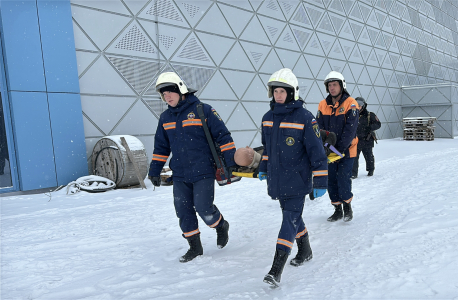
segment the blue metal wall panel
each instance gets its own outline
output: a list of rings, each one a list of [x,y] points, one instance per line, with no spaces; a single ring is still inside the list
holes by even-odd
[[[46,93],[32,92],[13,92],[9,93],[12,111],[12,117],[14,124],[14,128],[15,142],[20,184],[22,190],[30,190],[57,186],[53,149],[52,136],[49,117],[48,104]]]
[[[0,87],[2,99],[3,111],[3,115],[5,124],[5,128],[7,140],[9,159],[11,175],[12,183],[12,188],[1,188],[0,193],[15,191],[19,189],[19,185],[17,172],[16,161],[16,155],[14,149],[14,144],[12,132],[9,102],[6,81],[4,64],[3,57],[3,36],[0,31]],[[0,25],[2,21],[0,14]]]
[[[5,65],[7,77],[8,90],[21,91],[46,91],[41,46],[38,22],[36,0],[17,1],[13,0],[1,0],[2,28],[4,47]]]
[[[58,0],[52,1],[42,0],[38,0],[37,3],[43,55],[47,92],[60,92],[79,93],[79,84],[76,57],[70,1],[66,0]]]
[[[54,93],[49,93],[48,98],[55,157],[56,168],[58,185],[65,185],[81,176],[86,176],[88,173],[82,112],[80,94]]]

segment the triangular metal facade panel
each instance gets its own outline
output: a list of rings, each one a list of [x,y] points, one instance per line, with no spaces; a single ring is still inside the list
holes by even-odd
[[[208,100],[204,100],[203,102],[210,105],[211,107],[215,109],[225,123],[228,119],[239,102],[235,101],[222,101]]]
[[[86,116],[92,122],[105,133],[108,134],[126,113],[136,100],[136,98],[114,96],[116,97],[102,96],[91,96],[81,95],[81,103],[83,112]]]
[[[195,27],[195,26],[202,18],[202,17],[211,12],[207,12],[212,3],[213,2],[207,1],[182,0],[176,1],[177,7],[181,10],[182,14],[187,20],[191,27]]]
[[[225,68],[242,70],[251,71],[255,71],[254,67],[252,66],[251,62],[240,45],[239,43],[235,43],[229,53],[224,60],[221,65],[221,67]]]
[[[221,72],[228,82],[232,89],[236,94],[239,99],[242,97],[255,75],[254,73],[237,71],[227,70],[221,70]]]
[[[267,45],[270,45],[270,41],[265,32],[260,22],[259,22],[258,18],[254,17],[247,26],[242,34],[241,33],[240,39],[243,39],[248,41],[255,42]]]
[[[224,58],[232,47],[236,41],[235,40],[211,34],[204,33],[200,32],[196,32],[197,36],[202,43],[202,45],[216,65],[219,65]]]
[[[131,22],[131,18],[124,16],[114,14],[75,6],[71,7],[73,19],[91,40],[94,42],[98,49],[105,50],[124,28]]]
[[[226,21],[218,6],[214,4],[208,11],[198,24],[196,28],[198,30],[205,31],[209,33],[213,33],[229,37],[234,37],[234,33],[232,32],[231,28]]]
[[[227,127],[230,131],[235,130],[248,130],[253,129],[255,130],[259,127],[254,122],[245,109],[241,103],[239,103],[233,111],[227,122],[225,122]],[[251,135],[254,136],[254,133]]]
[[[253,13],[245,10],[240,9],[230,6],[222,4],[218,4],[226,20],[236,36],[239,37],[250,21],[253,17]],[[245,0],[240,2],[246,2]]]
[[[158,124],[158,119],[154,117],[150,110],[146,106],[141,100],[138,100],[129,110],[125,116],[121,119],[113,130],[108,135],[126,135],[124,134],[133,135],[151,135],[156,133],[156,129]],[[138,124],[142,124],[142,126],[138,126]]]
[[[228,100],[237,100],[237,98],[233,90],[232,90],[227,82],[220,72],[221,71],[216,71],[200,95],[200,99],[205,99]]]
[[[298,61],[299,57],[301,57],[301,53],[297,52],[290,51],[278,48],[275,50],[282,63],[283,67],[288,68],[292,70]]]

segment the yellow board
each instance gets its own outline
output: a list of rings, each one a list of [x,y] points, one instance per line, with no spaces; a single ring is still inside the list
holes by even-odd
[[[342,158],[343,157],[341,157],[335,153],[332,152],[332,153],[327,156],[328,161],[328,165],[330,163],[332,163]],[[345,156],[344,154],[341,155]]]
[[[257,178],[254,174],[253,172],[249,173],[239,172],[232,172],[232,175],[241,177],[252,178]],[[332,163],[342,158],[343,157],[341,157],[335,153],[332,153],[327,156],[327,160],[328,164],[331,163]],[[344,153],[343,156],[345,156]]]
[[[254,178],[258,178],[256,177],[255,177],[253,172],[248,173],[240,172],[232,172],[232,175],[241,177]]]

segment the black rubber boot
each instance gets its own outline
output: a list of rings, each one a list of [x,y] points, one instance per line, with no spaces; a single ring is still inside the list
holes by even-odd
[[[374,171],[372,170],[370,171],[368,171],[368,175],[366,176],[373,176]]]
[[[192,236],[188,238],[186,238],[188,242],[190,247],[186,254],[181,257],[180,258],[180,262],[184,263],[192,260],[198,256],[203,255],[203,249],[200,238],[200,233],[197,234]]]
[[[345,203],[344,201],[343,205],[344,219],[345,222],[351,221],[353,217],[353,211],[352,213],[351,203]]]
[[[342,205],[338,204],[340,205],[334,205],[335,209],[335,211],[332,216],[330,216],[327,220],[327,221],[332,222],[338,221],[338,220],[342,219],[343,215],[342,209]]]
[[[309,236],[307,235],[296,240],[296,243],[298,247],[298,252],[295,258],[293,258],[290,262],[291,265],[296,266],[296,267],[301,265],[306,261],[307,261],[311,260],[313,256],[309,241]]]
[[[225,219],[224,222],[222,226],[216,228],[217,234],[217,245],[219,249],[221,249],[225,247],[228,242],[229,238],[228,232],[229,228],[229,224]]]
[[[273,263],[271,269],[268,274],[264,276],[264,282],[271,285],[275,287],[278,287],[280,282],[282,273],[288,257],[288,253],[282,250],[278,249],[277,249],[275,254]]]

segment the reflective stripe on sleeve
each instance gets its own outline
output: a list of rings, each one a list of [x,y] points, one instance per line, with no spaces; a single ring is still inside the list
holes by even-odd
[[[268,156],[266,155],[265,154],[262,158],[262,160],[266,160],[267,161],[268,160]]]
[[[314,177],[315,176],[328,176],[328,171],[326,170],[320,170],[318,171],[312,171]]]
[[[163,126],[163,127],[165,130],[174,129],[176,128],[176,122],[172,122],[168,123],[164,123]]]
[[[272,127],[273,127],[273,121],[263,121],[262,124],[263,126]]]
[[[221,152],[223,152],[231,149],[235,149],[235,145],[234,142],[233,142],[220,146]]]
[[[166,162],[168,158],[168,156],[161,155],[157,154],[153,154],[153,156],[152,160],[163,161],[161,162]]]

